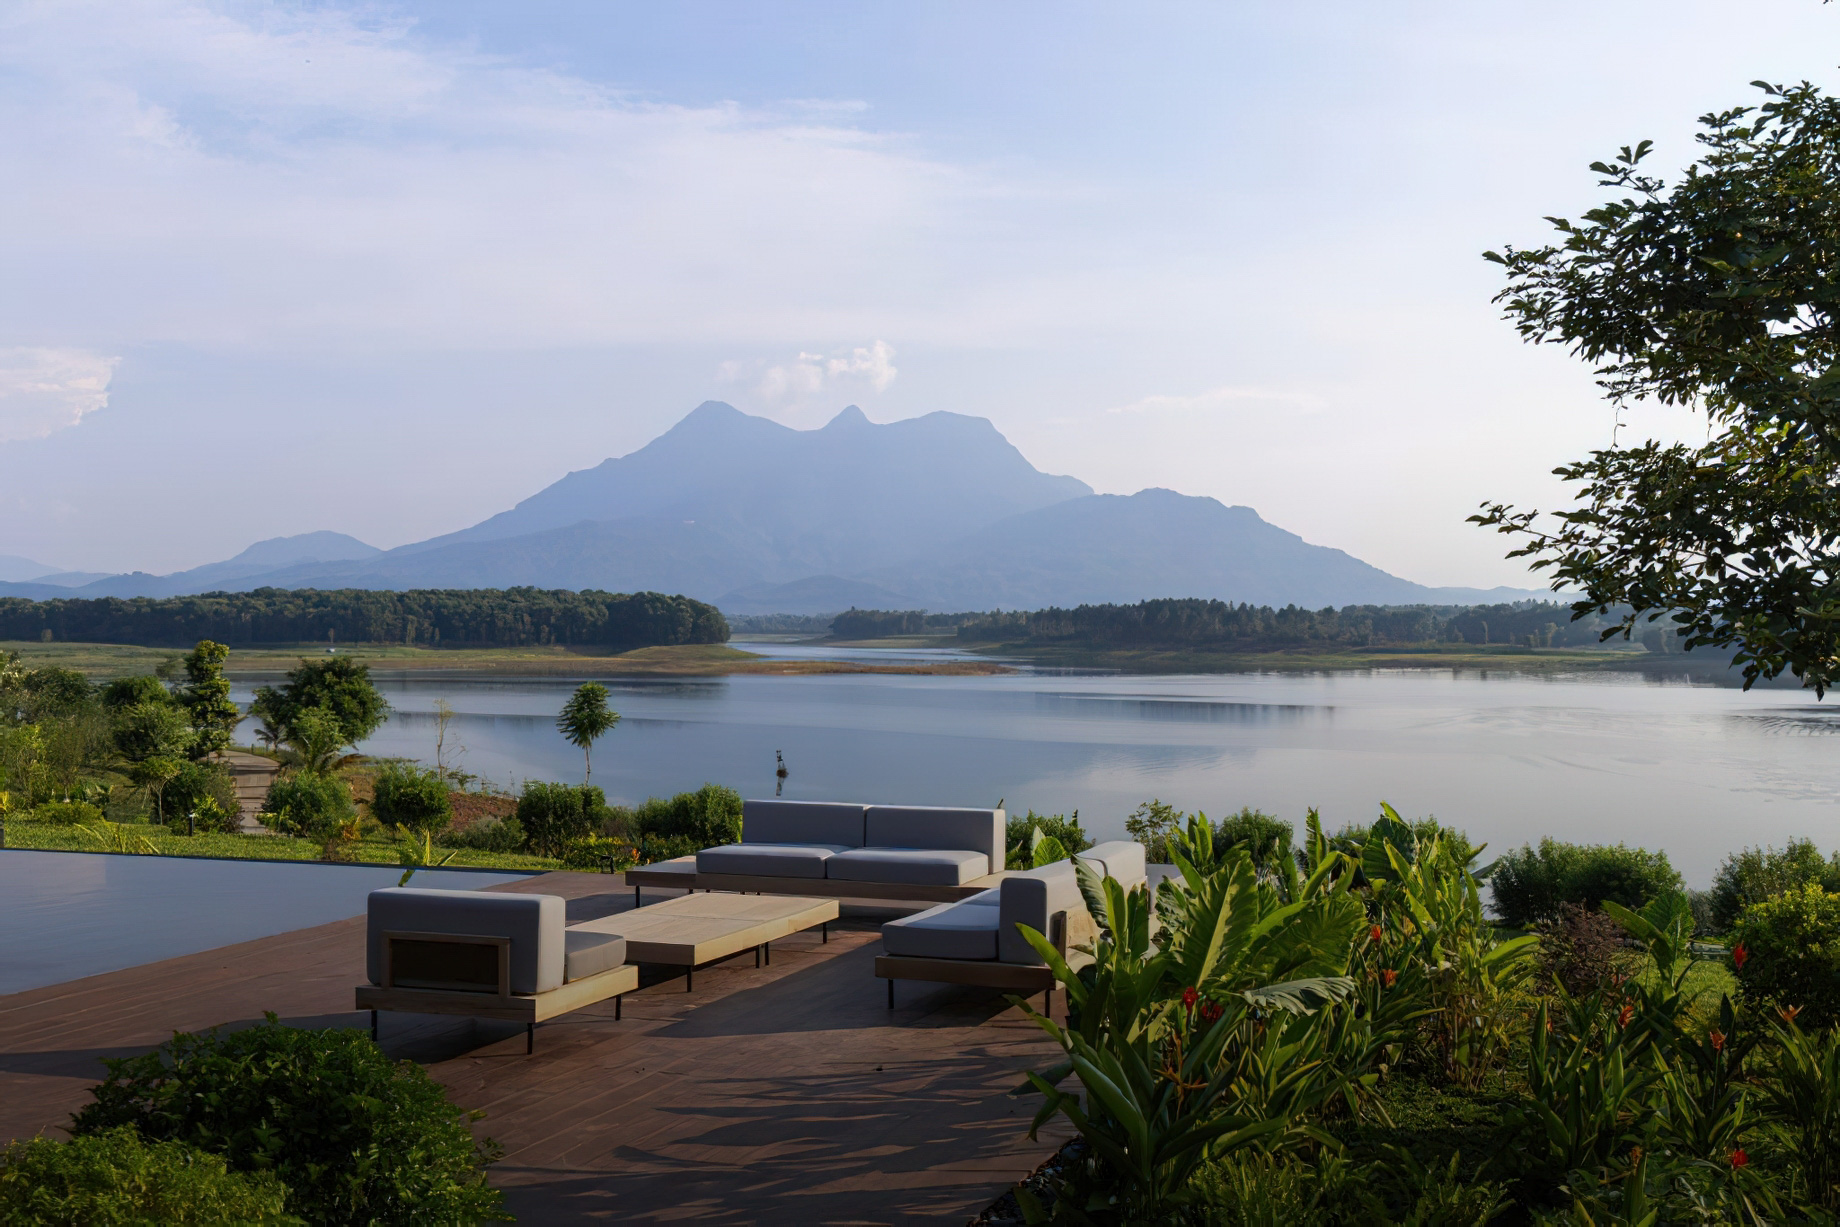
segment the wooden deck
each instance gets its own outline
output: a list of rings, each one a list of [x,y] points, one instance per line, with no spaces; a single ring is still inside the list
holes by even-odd
[[[771,965],[757,969],[749,953],[700,973],[691,994],[669,968],[648,974],[616,1023],[610,1001],[543,1024],[534,1057],[525,1057],[522,1027],[502,1022],[383,1015],[385,1050],[425,1062],[461,1105],[487,1111],[478,1128],[507,1147],[494,1179],[523,1223],[673,1222],[843,1224],[963,1222],[1052,1151],[1065,1134],[1026,1140],[1034,1099],[1010,1097],[1024,1070],[1048,1064],[1054,1047],[992,990],[906,984],[892,1013],[872,969],[880,916],[844,916],[823,945],[816,930],[775,941]],[[368,1016],[348,1008],[364,969],[363,921],[353,919],[0,998],[0,1140],[59,1128],[102,1073],[98,1058],[144,1051],[176,1030],[252,1022],[268,1009],[299,1025],[367,1027]],[[500,888],[564,895],[572,923],[630,908],[631,892],[612,876],[558,873]]]

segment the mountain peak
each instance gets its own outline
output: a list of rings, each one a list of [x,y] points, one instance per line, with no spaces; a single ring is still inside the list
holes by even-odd
[[[824,430],[841,430],[873,425],[860,408],[853,404],[847,406],[825,425]]]

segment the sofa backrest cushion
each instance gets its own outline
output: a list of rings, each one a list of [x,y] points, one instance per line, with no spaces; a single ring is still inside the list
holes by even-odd
[[[385,888],[370,892],[367,905],[367,973],[371,984],[382,984],[384,932],[423,932],[511,938],[510,985],[512,993],[529,994],[549,991],[564,984],[566,907],[561,896],[411,888]]]
[[[1084,912],[1085,906],[1078,885],[1076,870],[1071,861],[1060,861],[1031,870],[1010,874],[1000,883],[998,959],[1003,962],[1038,965],[1043,961],[1017,929],[1017,924],[1026,925],[1050,937],[1050,918],[1057,912]]]
[[[874,847],[902,847],[983,852],[988,858],[989,872],[1001,871],[1005,861],[1005,812],[1001,810],[914,806],[872,806],[867,809],[865,846]]]
[[[1097,845],[1078,855],[1080,859],[1092,863],[1095,870],[1118,881],[1128,889],[1147,881],[1146,854],[1143,844],[1133,841],[1109,841]]]
[[[771,800],[749,800],[744,802],[742,842],[747,843],[815,844],[861,847],[865,844],[865,807],[859,804]]]

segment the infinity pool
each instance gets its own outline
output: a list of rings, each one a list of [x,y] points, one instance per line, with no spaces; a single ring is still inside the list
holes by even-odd
[[[369,891],[396,884],[402,870],[392,867],[26,851],[0,849],[0,996],[363,914]],[[524,873],[458,870],[429,870],[416,873],[412,885],[453,889],[478,889],[527,877]]]

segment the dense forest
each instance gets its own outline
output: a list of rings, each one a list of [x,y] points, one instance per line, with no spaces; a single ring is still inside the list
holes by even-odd
[[[521,647],[545,645],[592,646],[624,650],[643,646],[725,643],[730,628],[718,608],[686,597],[649,592],[618,594],[592,590],[578,592],[523,587],[507,589],[417,590],[407,591],[262,589],[157,599],[0,599],[0,640],[48,640],[180,647],[208,639],[232,646],[318,642],[403,644],[430,647]]]
[[[1358,647],[1437,643],[1497,644],[1536,647],[1584,647],[1597,645],[1603,632],[1616,624],[1615,616],[1591,615],[1573,622],[1570,607],[1550,601],[1486,606],[1352,606],[1312,610],[1291,606],[1280,609],[1200,599],[1165,599],[1129,605],[1084,605],[1077,608],[993,613],[962,621],[957,630],[960,640],[982,642],[1001,641],[1117,648],[1150,647],[1259,649],[1316,646]],[[1666,650],[1674,640],[1658,631],[1650,631],[1651,650]]]
[[[914,610],[904,611],[864,610],[853,608],[831,619],[829,629],[832,637],[842,639],[868,639],[941,632],[960,627],[970,622],[982,620],[988,615],[976,613],[944,614]]]

